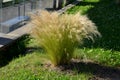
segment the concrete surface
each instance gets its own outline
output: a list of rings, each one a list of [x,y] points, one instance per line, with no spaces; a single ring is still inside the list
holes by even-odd
[[[30,32],[30,31],[32,27],[32,25],[33,24],[29,23],[28,24],[17,29],[7,34],[0,33],[0,49],[1,49],[13,42],[20,37]],[[74,6],[79,3],[79,1],[75,1],[74,3],[69,5],[65,7],[60,10],[56,11],[61,14],[63,13],[68,9]],[[44,7],[44,9],[45,9],[45,8]]]

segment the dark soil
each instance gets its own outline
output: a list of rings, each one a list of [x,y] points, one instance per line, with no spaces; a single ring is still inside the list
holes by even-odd
[[[90,77],[89,80],[120,80],[120,68],[115,68],[111,67],[103,66],[99,64],[91,62],[83,62],[79,60],[75,59],[72,59],[70,64],[62,65],[55,67],[50,64],[50,63],[44,65],[44,67],[47,67],[45,68],[50,69],[62,72],[63,74],[67,74],[74,75],[81,73],[89,73],[93,75],[93,77]]]

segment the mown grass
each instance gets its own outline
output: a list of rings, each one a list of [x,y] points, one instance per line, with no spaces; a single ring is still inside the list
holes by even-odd
[[[102,36],[103,37],[95,41],[95,43],[93,43],[90,41],[85,40],[83,49],[77,50],[79,51],[86,54],[87,55],[85,55],[87,59],[91,59],[100,63],[103,64],[111,66],[118,66],[119,68],[120,64],[120,36],[119,32],[120,28],[120,22],[119,24],[120,18],[120,6],[115,3],[115,0],[83,0],[85,1],[81,2],[76,6],[68,10],[67,13],[72,14],[74,14],[78,12],[82,13],[83,15],[87,15],[89,19],[93,21],[96,25],[98,28],[98,29]],[[99,58],[98,58],[94,56],[99,56]]]
[[[94,80],[94,76],[96,76],[104,78],[109,75],[113,73],[114,74],[118,71],[119,73],[119,70],[116,71],[114,68],[111,68],[103,66],[100,65],[92,62],[86,61],[85,61],[85,57],[84,59],[85,62],[77,62],[71,64],[68,66],[72,66],[72,67],[62,70],[62,71],[58,69],[55,69],[49,66],[48,61],[49,63],[48,56],[42,50],[42,52],[38,50],[35,51],[30,53],[25,55],[25,56],[22,55],[17,58],[12,60],[9,64],[5,66],[0,68],[0,80],[87,80],[91,79]],[[84,57],[86,56],[82,55],[79,55],[84,51],[79,49],[74,52],[77,54],[77,59],[83,59],[80,57]],[[86,59],[87,60],[87,58],[92,60],[93,59],[94,59],[96,55],[95,56],[89,57],[91,58],[86,57]],[[97,52],[96,48],[95,51],[85,52],[90,54],[89,55],[96,51]],[[100,57],[106,57],[102,55],[97,57],[102,59],[100,60],[104,59]],[[119,75],[118,73],[117,75]],[[114,80],[114,77],[113,78]]]
[[[82,60],[83,61],[90,61],[101,64],[101,65],[115,67],[120,67],[120,52],[118,51],[105,50],[101,48],[91,48],[93,49],[89,48],[85,48],[83,49],[76,49],[75,54],[75,56],[74,57]]]
[[[81,2],[76,6],[71,9],[68,10],[68,13],[71,14],[71,13],[73,14],[77,12],[81,12],[84,16],[85,13],[89,18],[91,20],[95,23],[98,27],[99,32],[102,34],[102,38],[95,42],[93,46],[96,47],[104,48],[105,49],[119,51],[120,49],[120,36],[119,32],[120,28],[119,25],[120,27],[119,19],[120,21],[120,6],[116,4],[115,5],[115,0],[83,0],[85,1]],[[88,44],[87,47],[89,46]]]
[[[78,80],[78,79],[82,80],[86,80],[88,79],[88,75],[89,73],[87,74],[83,73],[75,75],[66,74],[63,72],[56,71],[48,69],[43,66],[43,62],[44,63],[47,61],[46,58],[47,55],[46,54],[34,52],[35,53],[29,54],[28,54],[24,57],[19,57],[19,58],[14,60],[11,62],[6,66],[0,69],[0,80],[71,80],[69,79],[74,80]]]
[[[98,29],[102,35],[102,38],[98,39],[95,43],[93,43],[90,41],[85,41],[85,44],[82,46],[78,47],[75,51],[74,59],[75,58],[79,59],[84,62],[80,63],[76,63],[75,66],[77,68],[72,69],[73,72],[75,72],[75,74],[64,73],[64,72],[63,70],[62,72],[58,70],[58,71],[45,68],[44,63],[48,61],[46,57],[48,56],[43,52],[39,53],[38,51],[34,52],[31,53],[24,56],[19,56],[19,58],[12,60],[9,64],[5,66],[0,68],[0,79],[3,80],[87,80],[96,75],[97,76],[98,76],[105,79],[110,77],[113,76],[112,73],[115,74],[115,73],[120,70],[115,71],[115,70],[104,66],[120,67],[120,34],[119,36],[120,25],[119,20],[120,22],[120,8],[119,6],[115,4],[114,0],[84,0],[84,1],[80,3],[76,6],[68,10],[68,13],[75,13],[80,12],[84,15],[87,14],[90,20],[91,19],[98,27]],[[31,39],[29,46],[38,44],[35,42],[37,41],[33,42]],[[88,61],[93,62],[91,63],[85,63]],[[65,71],[66,72],[69,72],[69,68],[68,71]],[[117,80],[117,79],[112,78],[112,79]],[[78,65],[80,66],[76,66],[76,64]],[[95,78],[91,79],[94,80],[94,79]],[[99,64],[94,64],[97,63]]]

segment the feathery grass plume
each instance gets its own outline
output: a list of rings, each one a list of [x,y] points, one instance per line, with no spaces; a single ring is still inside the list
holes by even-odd
[[[78,13],[74,15],[70,14],[64,14],[60,15],[56,12],[48,13],[50,12],[44,11],[38,11],[37,13],[32,15],[31,17],[32,19],[32,25],[33,23],[34,27],[31,34],[39,43],[38,45],[41,47],[43,47],[47,52],[51,61],[55,66],[63,64],[68,64],[71,59],[73,55],[75,47],[81,43],[83,38],[88,38],[93,39],[93,36],[97,36],[96,35],[100,36],[100,33],[98,32],[96,27],[95,24],[90,21],[86,16],[82,16]]]

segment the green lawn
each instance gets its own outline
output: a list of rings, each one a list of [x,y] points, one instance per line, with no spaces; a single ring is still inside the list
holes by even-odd
[[[99,47],[105,49],[117,51],[120,51],[120,36],[119,32],[120,28],[120,22],[119,24],[120,18],[120,6],[119,6],[115,4],[115,0],[84,0],[84,1],[80,3],[76,6],[71,9],[68,10],[68,13],[73,13],[80,12],[84,15],[85,13],[89,18],[89,19],[93,21],[98,27],[99,32],[102,34],[102,38],[95,42],[93,46],[93,47],[97,48],[95,47]]]
[[[98,62],[102,64],[104,64],[112,66],[116,66],[120,67],[120,33],[119,35],[120,27],[120,6],[115,4],[115,0],[84,0],[84,1],[80,3],[76,6],[71,9],[68,10],[67,13],[72,14],[79,12],[83,14],[83,15],[87,15],[89,18],[91,20],[97,25],[98,29],[102,36],[102,38],[96,40],[95,43],[92,43],[91,41],[87,41],[86,39],[83,49],[79,50],[86,54],[86,58],[89,59],[91,59]],[[99,56],[100,58],[95,57],[95,56]]]
[[[45,59],[46,55],[44,54],[35,52],[31,54],[27,54],[27,55],[23,57],[19,57],[19,58],[14,60],[9,64],[6,66],[0,69],[0,80],[71,80],[69,79],[73,80],[77,80],[79,79],[83,80],[87,80],[90,75],[90,73],[82,73],[74,75],[68,74],[67,75],[64,71],[62,72],[61,72],[57,70],[56,71],[51,69],[45,68],[45,65],[42,64],[46,62],[46,57]],[[75,73],[75,70],[74,71]]]
[[[5,62],[0,69],[0,80],[89,80],[87,79],[92,80],[101,79],[101,78],[106,80],[111,79],[118,80],[120,79],[119,72],[120,74],[120,70],[115,68],[120,68],[120,33],[119,35],[120,27],[120,22],[119,24],[120,18],[120,6],[116,5],[114,1],[115,0],[84,0],[84,1],[80,3],[76,6],[68,10],[67,13],[72,14],[79,12],[80,12],[84,15],[86,14],[89,18],[91,20],[97,25],[98,29],[102,36],[102,38],[96,39],[94,44],[91,41],[85,40],[84,45],[79,47],[75,50],[75,53],[74,58],[76,58],[81,61],[79,62],[73,63],[68,66],[73,66],[62,71],[58,70],[60,69],[49,68],[49,65],[45,65],[47,66],[43,65],[48,62],[47,57],[47,56],[44,52],[44,51],[39,50],[31,52],[29,50],[26,55],[20,54],[23,55],[18,57],[18,58],[13,59],[8,59],[8,61],[5,61],[3,60]],[[28,38],[26,41],[26,39],[22,41],[24,42],[20,42],[18,47],[20,50],[19,54],[21,51],[20,46],[24,47],[23,46],[25,45],[21,45],[25,42],[23,41],[28,42]],[[34,42],[32,40],[27,43],[29,47],[35,45]],[[5,56],[8,55],[9,55],[6,50]],[[14,49],[10,52],[13,53]],[[7,58],[7,57],[5,58],[6,60]],[[4,59],[2,58],[0,57],[2,59]],[[1,64],[1,60],[0,62]]]

